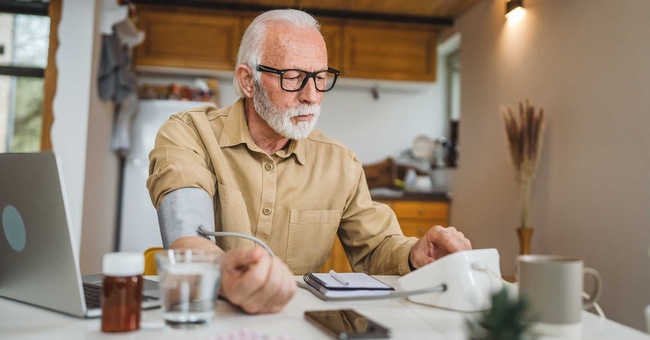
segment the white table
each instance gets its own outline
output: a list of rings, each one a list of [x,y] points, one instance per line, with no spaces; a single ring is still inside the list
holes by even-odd
[[[342,302],[322,301],[304,289],[299,289],[295,296],[281,313],[266,315],[246,315],[222,300],[218,302],[215,319],[211,325],[199,329],[189,330],[177,330],[164,328],[160,309],[143,311],[141,329],[134,332],[109,334],[100,332],[100,319],[79,319],[6,299],[0,297],[0,339],[151,339],[155,340],[172,339],[198,339],[215,340],[218,336],[244,329],[258,331],[272,339],[278,339],[282,336],[287,336],[281,339],[329,339],[326,334],[305,320],[303,314],[305,310],[353,308],[393,330],[392,339],[466,339],[466,320],[471,317],[472,313],[460,313],[412,303],[405,299]],[[639,331],[612,321],[604,320],[601,325],[599,317],[585,311],[583,315],[583,339],[649,339],[648,335]],[[397,277],[389,276],[377,276],[384,282],[397,287]]]

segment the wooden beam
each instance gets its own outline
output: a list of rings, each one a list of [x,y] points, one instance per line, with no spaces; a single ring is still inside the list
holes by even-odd
[[[59,42],[58,35],[58,28],[61,17],[62,5],[62,0],[50,0],[49,8],[50,26],[48,53],[48,60],[44,78],[44,93],[42,113],[41,151],[52,151],[51,134],[51,128],[54,120],[53,111],[53,102],[56,91],[57,83],[57,70],[55,57]]]

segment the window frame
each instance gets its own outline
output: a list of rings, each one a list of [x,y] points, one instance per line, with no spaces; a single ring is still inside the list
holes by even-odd
[[[27,15],[50,16],[50,22],[49,44],[48,48],[47,65],[45,68],[12,66],[0,66],[0,75],[11,76],[44,78],[44,91],[42,113],[41,146],[41,151],[51,151],[52,149],[50,132],[53,121],[53,100],[56,88],[57,71],[55,61],[55,56],[58,45],[58,28],[61,16],[62,4],[62,0],[55,0],[36,2],[20,2],[9,0],[0,0],[0,12],[6,13]]]

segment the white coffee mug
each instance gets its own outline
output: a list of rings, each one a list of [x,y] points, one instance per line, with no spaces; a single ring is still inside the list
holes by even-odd
[[[581,317],[583,309],[590,308],[600,297],[602,284],[601,278],[597,271],[591,268],[584,268],[582,260],[568,257],[553,255],[526,255],[518,257],[518,271],[519,295],[528,302],[528,316],[533,318],[534,322],[531,332],[538,334],[555,336],[560,335],[578,335],[582,332]],[[594,280],[593,292],[588,293],[588,298],[583,298],[584,282],[584,275],[592,276]]]

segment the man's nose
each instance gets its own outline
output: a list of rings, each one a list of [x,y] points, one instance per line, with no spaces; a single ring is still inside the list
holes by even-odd
[[[305,102],[311,104],[319,104],[322,97],[322,92],[317,91],[315,81],[313,77],[308,79],[308,80],[303,89],[299,91],[299,98],[301,102]]]

